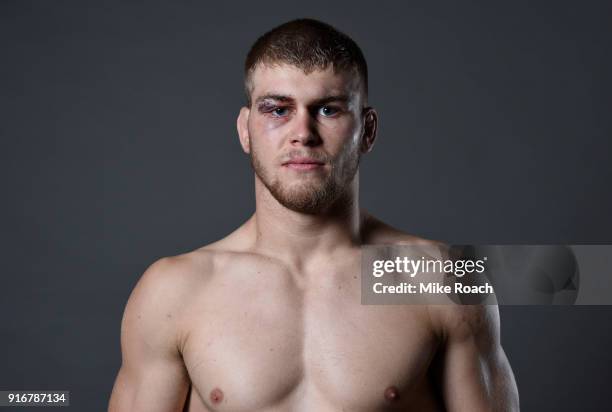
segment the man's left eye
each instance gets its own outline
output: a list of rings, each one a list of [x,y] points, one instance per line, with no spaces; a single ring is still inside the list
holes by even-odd
[[[337,108],[329,106],[323,106],[319,109],[319,113],[322,115],[327,117],[335,115],[339,111]]]

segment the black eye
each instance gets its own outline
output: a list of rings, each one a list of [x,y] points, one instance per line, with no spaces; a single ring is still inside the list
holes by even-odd
[[[339,111],[335,108],[330,106],[322,106],[319,111],[320,114],[326,117],[332,116],[338,112]]]
[[[285,107],[276,107],[272,112],[275,116],[279,116],[280,117],[284,116],[288,113],[288,109]]]

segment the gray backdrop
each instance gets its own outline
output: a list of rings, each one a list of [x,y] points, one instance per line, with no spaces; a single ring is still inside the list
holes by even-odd
[[[120,362],[119,329],[124,303],[141,273],[154,259],[190,250],[226,235],[254,212],[252,178],[247,158],[240,150],[234,127],[242,96],[242,63],[249,45],[264,31],[293,17],[320,17],[348,33],[361,45],[370,65],[371,102],[381,114],[378,144],[362,163],[362,206],[405,231],[440,240],[479,243],[607,243],[612,242],[610,140],[611,2],[430,2],[303,2],[252,2],[242,5],[231,2],[149,2],[1,1],[0,10],[1,257],[3,265],[0,292],[0,389],[64,389],[72,391],[72,411],[104,410]],[[523,411],[609,410],[612,336],[609,307],[502,307],[502,339],[517,378]]]

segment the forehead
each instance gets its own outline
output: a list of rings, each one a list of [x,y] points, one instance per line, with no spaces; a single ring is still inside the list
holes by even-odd
[[[306,74],[302,69],[295,66],[284,64],[277,64],[273,65],[260,65],[251,73],[251,97],[254,102],[260,96],[271,94],[290,96],[299,100],[315,99],[330,95],[345,95],[352,99],[358,99],[360,94],[360,78],[355,74],[344,71],[335,72],[331,66],[323,70],[315,70]]]

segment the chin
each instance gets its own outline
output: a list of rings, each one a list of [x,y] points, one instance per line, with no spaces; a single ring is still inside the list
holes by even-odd
[[[337,197],[338,192],[337,188],[323,182],[316,183],[300,183],[283,187],[277,187],[272,193],[275,198],[284,206],[289,209],[298,212],[308,214],[319,214],[327,210],[334,202]]]

